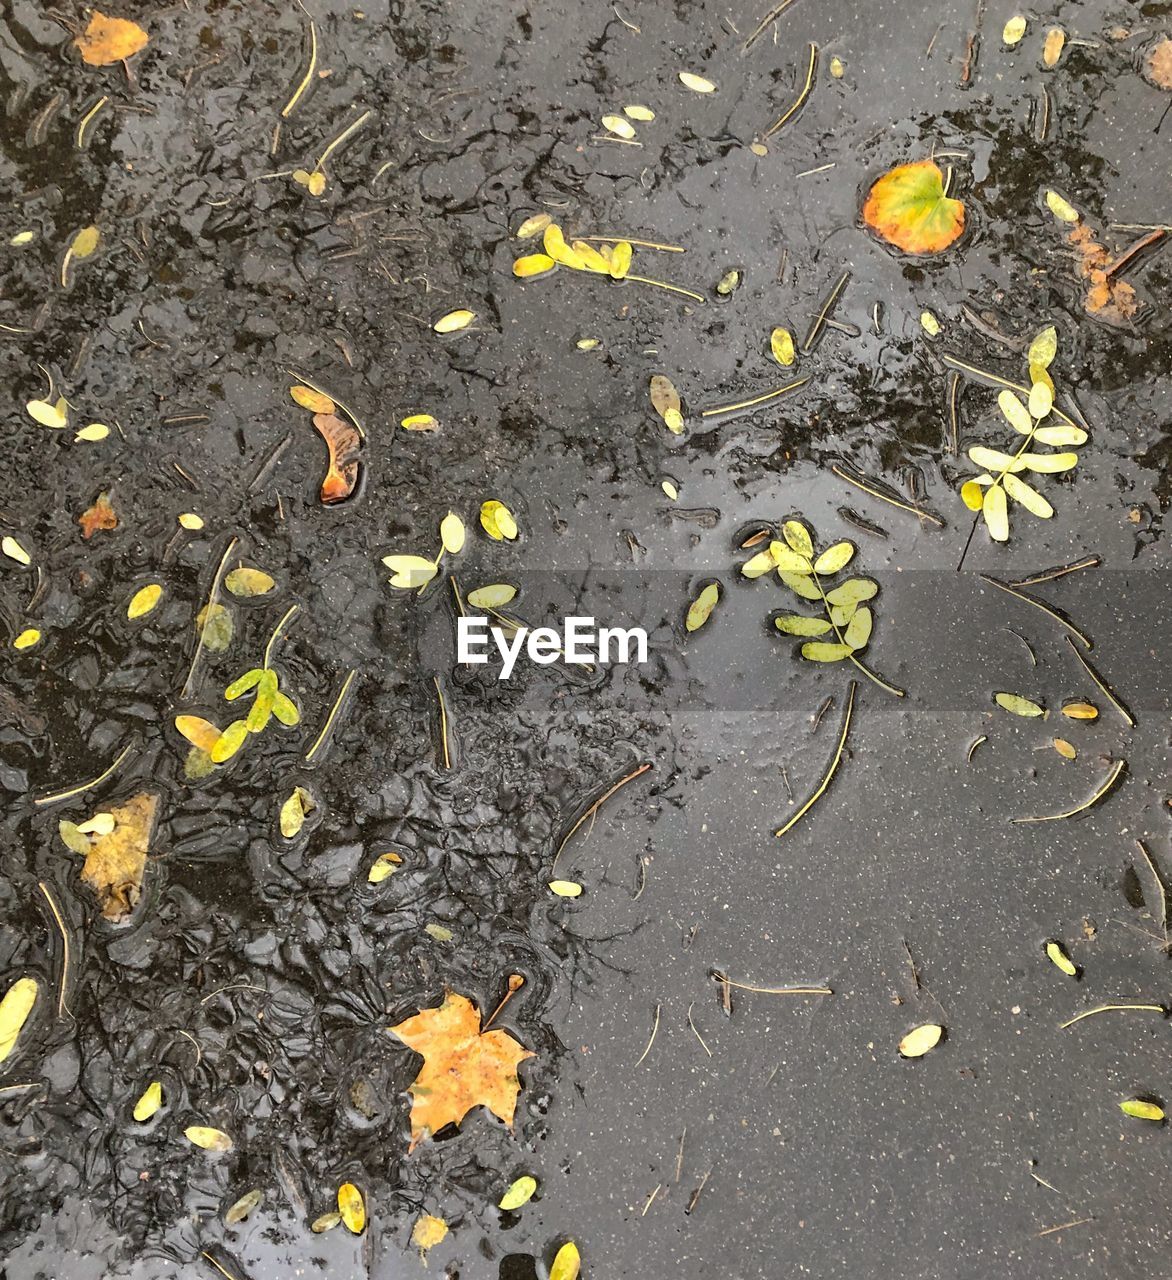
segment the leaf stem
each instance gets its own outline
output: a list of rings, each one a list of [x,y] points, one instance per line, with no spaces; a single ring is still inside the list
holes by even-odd
[[[269,639],[264,652],[262,667],[267,670],[270,666],[271,655],[286,623],[298,610],[299,606],[294,603],[286,612],[277,625]]]

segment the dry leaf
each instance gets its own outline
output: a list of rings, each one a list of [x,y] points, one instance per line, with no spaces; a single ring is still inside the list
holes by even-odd
[[[403,589],[416,589],[422,587],[434,577],[438,567],[435,562],[416,555],[390,555],[382,558],[382,563],[392,571],[391,586]]]
[[[896,167],[880,178],[871,188],[863,208],[863,221],[885,240],[906,252],[917,254],[937,253],[950,245],[963,233],[965,222],[964,204],[945,195],[941,170],[933,160],[924,160]]]
[[[132,620],[147,615],[155,609],[163,595],[163,587],[156,583],[151,583],[139,589],[130,600],[127,609],[127,617]]]
[[[369,869],[367,877],[369,883],[375,884],[380,883],[394,874],[402,862],[402,858],[396,852],[388,851],[379,855]]]
[[[350,422],[334,414],[318,413],[313,416],[313,425],[328,446],[329,454],[327,473],[321,484],[320,497],[322,504],[329,505],[343,501],[351,495],[358,481],[361,439],[357,428]]]
[[[1172,91],[1172,37],[1162,35],[1146,52],[1143,63],[1143,73],[1150,83],[1161,89]]]
[[[311,1231],[316,1234],[320,1234],[331,1230],[340,1224],[342,1220],[340,1213],[334,1211],[319,1216],[310,1226]]]
[[[1061,55],[1066,42],[1066,36],[1064,30],[1058,27],[1052,27],[1047,32],[1044,43],[1042,58],[1043,65],[1047,68],[1053,68],[1057,63]]]
[[[317,807],[313,795],[304,788],[297,786],[281,806],[279,817],[279,825],[282,836],[288,839],[294,838],[302,829],[307,815]]]
[[[344,1183],[339,1187],[337,1195],[338,1209],[342,1221],[353,1234],[361,1234],[365,1226],[366,1220],[365,1206],[362,1194],[353,1183]]]
[[[703,626],[708,620],[719,599],[720,592],[719,583],[709,583],[701,591],[697,597],[690,605],[685,620],[685,627],[688,632],[694,632]]]
[[[302,385],[296,385],[290,388],[291,398],[300,406],[316,414],[333,414],[336,410],[335,402],[328,396],[310,387]]]
[[[231,642],[234,632],[234,624],[232,612],[224,605],[217,602],[206,605],[198,614],[193,622],[201,638],[203,647],[210,652],[221,652],[227,649]]]
[[[1096,719],[1099,714],[1098,708],[1093,704],[1081,701],[1077,701],[1065,704],[1062,709],[1062,714],[1070,719],[1087,721]]]
[[[422,1255],[442,1241],[448,1233],[447,1223],[441,1218],[428,1214],[422,1214],[414,1225],[411,1238],[414,1245],[419,1248]]]
[[[78,522],[81,527],[84,538],[88,540],[95,532],[113,530],[119,525],[118,517],[111,504],[107,493],[100,493],[90,507],[78,517]]]
[[[85,31],[73,41],[80,51],[82,59],[86,64],[93,66],[106,66],[128,59],[147,45],[149,38],[147,32],[135,23],[125,19],[108,17],[95,8]]]
[[[650,108],[644,105],[638,104],[633,104],[624,106],[623,111],[629,118],[641,122],[649,122],[655,119],[655,112]]]
[[[551,225],[552,219],[550,213],[542,212],[530,216],[523,221],[514,234],[516,238],[522,240],[531,238],[544,232],[547,227]]]
[[[661,418],[670,431],[676,434],[682,434],[684,427],[680,395],[671,380],[664,375],[651,376],[649,387],[650,400],[652,407]]]
[[[0,1062],[5,1061],[11,1054],[36,1001],[38,993],[38,983],[32,977],[21,977],[11,985],[0,1003]]]
[[[505,1031],[496,1029],[481,1033],[481,1015],[470,999],[450,991],[439,1008],[427,1009],[389,1029],[397,1038],[423,1056],[424,1062],[409,1090],[412,1095],[410,1149],[449,1123],[459,1124],[471,1108],[483,1104],[511,1128],[520,1084],[517,1074],[518,1063],[533,1055]]]
[[[1117,276],[1110,275],[1112,259],[1108,251],[1100,244],[1091,228],[1084,223],[1078,223],[1069,230],[1068,237],[1077,254],[1079,274],[1089,282],[1083,306],[1088,312],[1110,322],[1122,324],[1131,319],[1139,309],[1140,303],[1134,288]]]
[[[80,877],[94,891],[106,920],[116,923],[126,919],[139,901],[148,848],[158,804],[158,795],[143,792],[111,810],[115,825],[110,834],[92,839]]]
[[[1061,738],[1054,738],[1052,741],[1055,749],[1059,755],[1068,760],[1072,760],[1076,758],[1077,752],[1073,745],[1066,740]]]

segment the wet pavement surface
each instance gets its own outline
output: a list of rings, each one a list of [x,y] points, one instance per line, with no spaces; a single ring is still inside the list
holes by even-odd
[[[1044,196],[1058,190],[1115,257],[1168,221],[1168,93],[1141,75],[1152,43],[1172,32],[1172,4],[1058,4],[1006,47],[1007,5],[794,2],[744,50],[766,8],[642,0],[610,5],[451,3],[121,5],[151,40],[127,65],[84,66],[70,40],[89,14],[13,1],[3,9],[4,284],[0,313],[8,450],[0,523],[29,555],[0,564],[5,642],[34,626],[39,643],[5,651],[0,713],[0,988],[31,975],[39,998],[0,1074],[0,1274],[2,1280],[443,1276],[453,1280],[542,1280],[565,1240],[578,1244],[584,1276],[949,1278],[1160,1275],[1167,1253],[1168,1128],[1122,1115],[1121,1099],[1172,1100],[1168,1020],[1158,1012],[1111,1012],[1059,1025],[1103,1003],[1169,1003],[1158,873],[1171,874],[1165,521],[1172,408],[1171,257],[1156,241],[1120,268],[1142,305],[1116,324],[1088,312],[1074,249]],[[526,981],[496,1021],[527,1047],[513,1133],[481,1108],[409,1153],[408,1090],[421,1061],[386,1029],[457,991],[491,1012],[514,973]],[[1005,446],[994,377],[1025,383],[1028,339],[1054,324],[1058,401],[1091,432],[1073,471],[1039,477],[1055,517],[1013,516],[1009,545],[995,545],[959,500],[970,445]],[[745,534],[795,516],[825,545],[847,537],[880,587],[867,663],[906,698],[837,665],[806,663],[770,619],[794,603],[775,578],[745,580]],[[512,679],[456,663],[452,574],[460,587],[516,584],[515,614],[535,625],[578,613],[648,632],[649,662],[590,671],[520,662]],[[279,619],[296,604],[273,663],[302,713],[202,779],[188,778],[177,713],[225,722],[223,687],[258,660]],[[57,830],[147,791],[160,797],[141,897],[127,921],[110,923]],[[963,237],[935,256],[902,255],[860,224],[866,190],[892,166],[935,156],[967,211]],[[687,250],[635,249],[636,270],[705,298],[569,271],[516,280],[520,223],[545,211],[572,235],[626,235]],[[288,389],[306,378],[341,401],[366,430],[354,496],[324,506],[325,444]],[[225,565],[262,567],[278,584],[263,597],[219,596],[234,622],[227,648],[196,654],[197,618]],[[449,509],[468,524],[468,545],[421,596],[388,586],[384,554],[434,554]],[[347,1180],[364,1191],[366,1230],[310,1232]],[[1097,565],[1025,588],[1094,642],[1086,651],[1057,617],[994,587],[1091,557]],[[847,744],[831,786],[791,830],[773,837],[819,785],[835,753],[852,675],[858,680]],[[684,399],[685,431],[670,434],[647,401],[653,374],[669,375]],[[600,119],[635,102],[655,111],[630,144],[608,140]],[[492,541],[476,519],[486,498],[509,505],[521,536]],[[71,409],[66,431],[31,420],[48,375]],[[296,837],[281,836],[277,811],[296,785],[316,804]],[[901,1059],[900,1037],[929,1021],[946,1035],[924,1059]],[[723,594],[706,627],[685,631],[687,604],[713,579]],[[445,1218],[450,1233],[422,1259],[410,1236],[421,1213]],[[798,377],[805,385],[751,411],[700,416]],[[77,517],[105,492],[118,525],[84,538]],[[1046,721],[1007,715],[993,693],[1014,691],[1049,708]],[[231,1151],[205,1152],[183,1137],[193,1123],[231,1133]],[[538,1179],[536,1198],[512,1213],[495,1205],[520,1174]],[[354,124],[327,160],[320,197],[293,180]],[[800,343],[842,274],[850,274],[812,351]],[[165,590],[149,617],[127,619],[127,600],[151,581]],[[802,93],[812,42],[818,55],[808,98],[763,146],[759,139]],[[793,371],[768,355],[779,324],[800,340]],[[1110,794],[1073,818],[1025,824],[1090,800],[1123,760]],[[1045,942],[1059,939],[1081,971],[1076,982],[1047,960]],[[1114,708],[1075,657],[1087,655],[1136,722]],[[131,1109],[153,1079],[165,1105],[145,1123]],[[433,322],[459,307],[477,314],[470,327],[440,336]],[[96,253],[62,262],[86,225],[102,233]],[[936,518],[923,519],[844,480],[843,471]],[[378,885],[367,869],[387,849],[403,862]],[[224,1213],[252,1189],[262,1202],[236,1225]],[[1068,37],[1053,67],[1041,55],[1052,26]],[[1099,706],[1090,723],[1060,714],[1072,698]],[[576,819],[645,762],[564,844]],[[106,440],[74,441],[88,422],[112,424]],[[415,413],[435,415],[434,433],[400,428]],[[582,884],[578,899],[552,895],[554,877]],[[715,92],[690,92],[678,72],[706,76]],[[828,986],[829,997],[750,989]]]

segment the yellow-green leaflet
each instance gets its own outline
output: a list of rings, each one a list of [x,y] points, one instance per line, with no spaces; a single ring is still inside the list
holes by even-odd
[[[87,258],[97,249],[100,238],[99,228],[95,225],[90,225],[79,231],[69,247],[69,252],[73,258],[80,260]]]
[[[229,1225],[234,1225],[244,1220],[260,1203],[262,1199],[262,1193],[258,1188],[248,1192],[237,1200],[225,1213],[225,1222]]]
[[[467,599],[469,604],[478,608],[500,608],[510,603],[517,596],[517,589],[509,584],[492,584],[469,591]]]
[[[391,555],[382,558],[382,563],[392,571],[391,586],[407,589],[420,587],[429,582],[436,572],[436,564],[432,561],[416,555]]]
[[[519,1178],[513,1182],[499,1202],[499,1207],[504,1210],[509,1211],[519,1208],[529,1201],[537,1189],[537,1180],[527,1175]]]
[[[212,762],[217,764],[226,762],[238,752],[246,739],[248,732],[247,720],[242,719],[233,722],[226,728],[209,752]]]
[[[995,702],[1005,710],[1015,715],[1028,718],[1045,716],[1045,711],[1042,706],[1020,695],[1006,692],[996,692],[995,697]]]
[[[1027,29],[1027,21],[1025,17],[1020,15],[1015,15],[1005,23],[1002,34],[1002,38],[1005,45],[1010,46],[1016,45],[1023,37]]]
[[[778,630],[786,634],[807,637],[815,637],[824,635],[831,630],[831,623],[827,619],[808,617],[801,615],[780,615],[774,619],[774,624]]]
[[[602,126],[609,132],[623,139],[630,140],[635,137],[636,131],[629,121],[622,116],[612,115],[606,115],[601,118]]]
[[[35,646],[42,637],[42,632],[36,628],[25,628],[12,641],[13,649],[24,650]]]
[[[998,397],[998,405],[1003,415],[1012,427],[1021,434],[1028,435],[1033,427],[1033,422],[1029,412],[1021,401],[1012,391],[1002,390]]]
[[[1053,393],[1052,388],[1047,382],[1039,381],[1032,384],[1029,396],[1028,407],[1031,417],[1035,419],[1042,419],[1050,413],[1053,405]]]
[[[1165,1111],[1160,1105],[1143,1099],[1129,1099],[1119,1103],[1121,1109],[1127,1116],[1153,1122],[1162,1122],[1165,1118]]]
[[[442,316],[434,323],[433,328],[436,333],[446,334],[465,329],[475,318],[475,313],[466,309],[457,309]]]
[[[59,398],[54,404],[44,400],[31,400],[26,403],[26,410],[29,414],[38,424],[55,429],[60,429],[66,427],[68,420],[67,412],[68,406],[64,398]]]
[[[257,569],[243,566],[230,571],[224,579],[224,585],[234,595],[246,598],[266,594],[272,591],[276,585],[275,581],[269,574]]]
[[[921,313],[920,322],[923,329],[931,336],[937,336],[941,331],[941,326],[939,320],[931,310],[926,310]]]
[[[11,985],[0,1003],[0,1062],[5,1061],[12,1052],[37,999],[38,987],[36,980],[30,977],[21,977]]]
[[[982,506],[982,513],[990,536],[994,541],[1005,542],[1009,537],[1009,524],[1006,491],[1001,485],[992,485],[985,493]]]
[[[794,339],[789,330],[783,327],[777,327],[772,330],[770,337],[770,347],[772,355],[779,364],[786,367],[792,366],[796,360]]]
[[[855,546],[847,540],[832,545],[820,554],[814,562],[814,569],[819,574],[832,574],[838,572],[848,564],[855,554]]]
[[[785,522],[782,528],[783,535],[790,548],[808,559],[813,557],[813,545],[811,536],[808,530],[800,521],[790,520]]]
[[[518,527],[510,510],[498,500],[487,500],[481,504],[480,515],[480,523],[485,532],[495,541],[512,540],[517,537]]]
[[[514,234],[517,239],[527,239],[542,233],[553,222],[550,213],[541,212],[530,216],[523,221]]]
[[[229,1150],[234,1146],[232,1140],[227,1134],[220,1130],[212,1127],[194,1125],[186,1128],[184,1132],[188,1140],[195,1145],[209,1151],[221,1152]]]
[[[388,852],[381,853],[371,866],[368,872],[367,879],[369,883],[376,884],[380,883],[395,873],[402,862],[402,858],[397,854],[389,850]]]
[[[873,616],[870,609],[864,606],[856,609],[843,632],[843,640],[853,650],[863,649],[868,643],[873,629]]]
[[[1008,496],[1020,503],[1035,516],[1045,519],[1054,515],[1054,509],[1047,499],[1030,485],[1015,474],[1006,473],[1002,478],[1002,483]]]
[[[440,523],[440,535],[444,550],[450,554],[458,554],[464,546],[466,535],[465,527],[461,519],[450,510]]]
[[[1028,453],[1022,454],[1018,460],[1022,467],[1039,473],[1052,474],[1062,472],[1073,468],[1078,463],[1078,455],[1072,452],[1064,452],[1052,454],[1038,454]]]
[[[840,605],[857,604],[872,598],[877,594],[878,588],[874,581],[864,578],[853,578],[846,581],[826,594],[827,601],[833,605]]]
[[[134,1120],[141,1123],[151,1118],[162,1106],[163,1097],[162,1084],[158,1081],[152,1081],[136,1102],[132,1112]]]
[[[1024,465],[1019,458],[1015,460],[1013,456],[1000,451],[983,446],[972,446],[968,451],[968,456],[974,464],[987,470],[999,472],[1005,470],[1023,470]]]
[[[686,631],[691,632],[696,631],[706,623],[719,599],[720,592],[719,583],[710,583],[703,588],[696,600],[692,602],[687,612],[685,623]]]
[[[778,569],[778,575],[781,581],[801,598],[818,602],[822,598],[819,589],[809,574],[796,573],[783,569]]]
[[[1030,366],[1037,366],[1047,370],[1056,355],[1057,349],[1057,329],[1053,326],[1048,326],[1040,331],[1030,343],[1027,359]]]
[[[1062,972],[1068,976],[1078,977],[1078,969],[1060,943],[1056,941],[1049,941],[1045,947],[1045,953],[1052,963]]]
[[[100,423],[91,423],[75,432],[75,441],[82,442],[94,442],[102,440],[108,437],[110,433],[109,427]]]
[[[944,1028],[937,1024],[924,1024],[915,1028],[904,1036],[899,1045],[899,1053],[906,1058],[921,1057],[933,1049],[942,1039]]]
[[[560,880],[550,881],[548,886],[553,893],[560,897],[576,897],[581,895],[583,891],[582,886],[576,882]]]
[[[623,109],[625,114],[631,119],[642,122],[649,122],[655,119],[655,112],[647,106],[639,104],[626,105]]]
[[[836,662],[847,658],[852,652],[851,646],[846,643],[810,641],[801,646],[802,656],[808,660],[820,662]]]
[[[320,1234],[328,1231],[341,1224],[342,1218],[340,1213],[333,1211],[322,1215],[315,1219],[310,1228],[313,1233]]]
[[[354,1234],[361,1234],[365,1226],[366,1218],[364,1201],[360,1191],[353,1183],[344,1183],[339,1188],[337,1196],[338,1209],[344,1224]]]
[[[744,577],[753,579],[773,570],[775,563],[771,550],[765,550],[756,554],[741,566],[741,573]]]
[[[580,1273],[581,1260],[579,1251],[573,1242],[569,1241],[562,1245],[555,1257],[549,1273],[549,1280],[577,1280]]]
[[[780,541],[774,540],[769,545],[769,554],[774,565],[779,569],[788,572],[808,575],[813,571],[809,558],[794,551]]]
[[[1088,438],[1086,431],[1076,426],[1061,424],[1049,426],[1039,427],[1035,433],[1035,440],[1040,443],[1051,446],[1076,446],[1084,444]]]
[[[1080,216],[1076,209],[1054,190],[1047,190],[1045,196],[1045,202],[1052,213],[1061,221],[1071,223],[1078,222]]]
[[[153,611],[158,604],[163,594],[163,588],[160,584],[152,583],[139,589],[130,600],[127,609],[127,617],[132,620],[146,615]]]

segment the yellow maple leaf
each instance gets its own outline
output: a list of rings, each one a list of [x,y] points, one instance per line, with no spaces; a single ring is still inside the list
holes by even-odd
[[[80,876],[94,891],[101,905],[103,918],[116,923],[129,916],[140,897],[148,847],[158,802],[158,795],[141,792],[121,806],[108,809],[115,823],[111,832],[92,841]]]
[[[92,66],[105,66],[125,60],[145,47],[149,39],[147,32],[134,22],[125,19],[109,17],[95,9],[85,31],[76,38],[75,43],[79,49],[84,62]]]
[[[396,1037],[423,1056],[424,1062],[409,1090],[412,1096],[410,1149],[448,1123],[459,1124],[471,1108],[482,1104],[511,1127],[520,1086],[516,1068],[521,1061],[534,1055],[503,1030],[481,1031],[481,1013],[468,997],[449,991],[439,1009],[426,1009],[389,1029]]]

